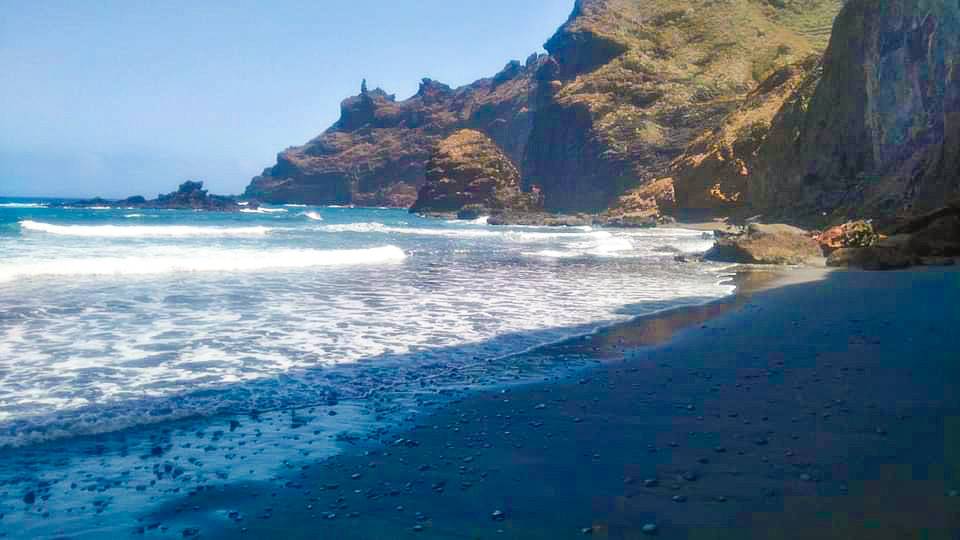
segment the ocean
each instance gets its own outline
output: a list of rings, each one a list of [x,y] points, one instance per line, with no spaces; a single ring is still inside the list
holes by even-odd
[[[93,468],[97,479],[123,477],[104,489],[127,489],[128,512],[144,508],[137,494],[155,501],[156,472],[126,463],[123,457],[138,454],[186,463],[201,446],[195,435],[226,418],[274,418],[265,424],[233,421],[218,429],[217,448],[233,437],[256,439],[261,445],[233,445],[234,454],[250,451],[243,472],[229,464],[223,451],[199,453],[209,468],[187,477],[208,484],[227,479],[269,477],[272,467],[336,451],[337,445],[416,415],[426,402],[446,399],[473,388],[546,377],[576,363],[576,359],[519,360],[520,354],[630,318],[678,306],[704,303],[733,293],[723,265],[675,262],[676,254],[704,252],[713,242],[705,233],[678,228],[632,229],[492,227],[485,220],[451,221],[421,218],[396,209],[286,206],[226,213],[49,207],[50,201],[0,199],[0,464],[0,486],[11,486],[0,499],[0,531],[36,536],[63,530],[77,537],[102,533],[76,508],[95,504],[78,496],[42,499],[63,483],[82,486]],[[315,427],[303,439],[289,439],[289,423]],[[26,514],[10,515],[32,491],[38,499]],[[49,513],[72,516],[70,520],[51,519]],[[284,424],[271,435],[264,426]]]

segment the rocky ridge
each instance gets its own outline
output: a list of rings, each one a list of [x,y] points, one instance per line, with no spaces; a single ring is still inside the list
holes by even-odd
[[[288,149],[278,155],[277,163],[251,182],[244,197],[268,203],[349,204],[364,206],[390,206],[408,208],[414,204],[418,191],[426,181],[427,164],[439,141],[461,129],[476,129],[489,137],[517,164],[522,158],[531,124],[530,104],[534,91],[534,76],[545,59],[543,55],[531,55],[524,64],[513,60],[496,76],[456,89],[429,79],[423,79],[416,95],[402,102],[381,89],[369,90],[365,81],[359,95],[343,100],[340,119],[328,130],[303,146]]]

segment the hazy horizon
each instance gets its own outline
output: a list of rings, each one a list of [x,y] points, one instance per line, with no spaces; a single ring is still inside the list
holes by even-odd
[[[319,5],[292,0],[268,4],[254,1],[191,3],[180,0],[160,5],[141,1],[88,3],[60,1],[41,4],[6,3],[0,25],[0,62],[8,69],[0,95],[0,197],[121,197],[169,192],[186,179],[202,180],[215,193],[237,194],[285,148],[306,143],[337,120],[341,100],[358,92],[362,78],[402,99],[414,94],[423,76],[457,87],[497,73],[510,59],[521,59],[538,50],[573,9],[573,0],[496,0],[480,5],[455,5],[441,0],[429,0],[412,5],[385,4],[372,0],[336,0]]]

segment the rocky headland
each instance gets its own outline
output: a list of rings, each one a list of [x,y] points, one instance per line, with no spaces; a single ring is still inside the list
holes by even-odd
[[[960,5],[928,0],[816,0],[703,2],[692,0],[578,0],[568,21],[544,44],[548,54],[510,63],[497,75],[458,89],[425,79],[416,95],[405,101],[364,84],[359,95],[343,101],[340,121],[313,141],[279,154],[277,164],[253,180],[245,196],[271,203],[386,205],[470,218],[489,213],[491,224],[653,226],[694,215],[736,223],[783,223],[808,229],[807,240],[832,227],[866,220],[879,237],[897,237],[899,229],[960,196],[960,123],[955,112],[960,108]],[[758,244],[756,229],[721,239],[713,254],[746,262],[766,261],[769,257],[737,247]],[[895,240],[880,239],[878,245],[824,246],[816,259],[832,255],[831,263],[878,267],[845,249],[879,249]],[[789,235],[772,236],[793,254],[772,257],[777,262],[811,260],[810,243]],[[935,260],[922,249],[905,261]]]

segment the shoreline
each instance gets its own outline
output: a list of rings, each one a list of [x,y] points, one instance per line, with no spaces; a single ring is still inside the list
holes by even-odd
[[[213,475],[187,491],[165,490],[151,498],[162,506],[146,515],[134,507],[120,511],[129,518],[102,524],[70,537],[83,538],[105,534],[137,532],[179,535],[198,530],[203,538],[230,538],[245,531],[251,539],[279,533],[288,538],[312,538],[318,528],[338,538],[424,537],[431,538],[574,538],[586,534],[614,538],[642,536],[642,525],[656,524],[661,536],[674,537],[691,526],[675,513],[697,500],[689,488],[715,490],[713,474],[705,475],[716,453],[702,448],[695,457],[663,441],[680,426],[661,422],[683,410],[683,429],[698,428],[689,416],[701,409],[698,403],[691,412],[677,404],[691,383],[646,381],[640,374],[656,374],[666,363],[654,363],[654,356],[677,357],[671,350],[732,321],[751,319],[759,309],[784,309],[782,296],[792,289],[829,287],[826,281],[862,276],[896,280],[935,272],[901,272],[887,276],[813,268],[773,268],[736,273],[736,293],[704,304],[667,309],[602,328],[590,334],[540,347],[525,354],[563,358],[582,357],[594,364],[567,374],[547,370],[547,377],[497,389],[476,389],[450,395],[441,402],[415,404],[399,423],[374,427],[374,438],[337,441],[346,450],[286,464],[272,479],[215,481]],[[596,418],[611,426],[658,423],[652,438],[628,438],[612,456],[620,456],[623,478],[612,484],[621,490],[635,486],[610,500],[628,522],[615,525],[590,521],[582,527],[531,529],[529,520],[543,520],[541,507],[554,497],[582,514],[582,494],[601,486],[611,490],[612,473],[606,469],[603,483],[591,478],[578,480],[567,490],[562,483],[605,461],[607,450],[578,455],[579,448],[608,435],[606,428],[592,436],[576,435]],[[504,471],[538,470],[549,465],[550,498],[541,493],[531,508],[502,494],[528,489],[504,477]],[[297,408],[249,423],[258,431],[271,427],[273,444],[300,444],[296,418],[322,412]],[[725,501],[702,501],[714,526],[749,509],[747,497],[733,491],[721,496]],[[636,399],[648,405],[656,414],[643,420],[624,412],[624,402]],[[188,431],[211,431],[227,420],[223,418],[182,422]],[[648,501],[650,494],[660,491],[680,494],[684,502]],[[781,504],[784,495],[767,495],[751,503],[770,511],[770,503]],[[703,363],[693,369],[718,369],[714,381],[730,377],[730,369]],[[8,515],[0,520],[0,536],[12,522],[13,508],[0,509]],[[755,489],[761,483],[747,466],[733,477],[747,476]],[[674,396],[657,398],[658,388],[669,387]],[[636,498],[646,501],[643,511],[629,508]],[[655,462],[665,451],[672,456],[667,464]],[[342,418],[347,424],[364,416],[359,413]],[[669,473],[650,472],[658,467],[673,466]],[[683,479],[689,468],[696,469],[693,480]],[[722,526],[708,537],[724,538]],[[476,531],[475,535],[456,533],[462,527]],[[565,409],[558,418],[548,413],[556,408]],[[647,479],[656,479],[657,488],[644,486]],[[621,395],[613,392],[624,385],[632,387]],[[953,280],[960,274],[946,271],[943,275]],[[840,484],[829,485],[835,497]]]
[[[826,281],[758,290],[734,308],[709,305],[682,309],[699,314],[677,327],[668,315],[597,335],[578,348],[601,362],[574,381],[553,379],[510,390],[484,391],[454,401],[390,434],[384,447],[374,443],[299,470],[271,484],[241,484],[196,494],[149,517],[175,528],[192,523],[205,537],[226,538],[245,530],[249,537],[310,538],[321,532],[337,538],[513,538],[644,538],[643,526],[654,525],[661,537],[887,538],[934,523],[932,538],[948,538],[958,520],[949,496],[959,479],[942,472],[955,465],[942,445],[945,413],[958,411],[955,397],[944,383],[939,370],[956,374],[944,364],[909,385],[902,380],[904,365],[871,366],[872,355],[811,348],[809,358],[775,347],[744,359],[718,345],[715,354],[734,354],[714,363],[687,355],[703,349],[704,338],[743,340],[742,330],[757,323],[757,312],[775,310],[774,323],[808,311],[789,304],[814,294],[852,292],[860,306],[885,300],[873,294],[876,285],[920,281],[929,288],[942,278],[958,284],[958,272],[869,273],[832,273]],[[881,354],[887,336],[871,331],[841,336],[848,346]],[[921,464],[943,475],[916,480],[903,476],[912,469],[908,458],[932,461]],[[858,511],[889,526],[879,533],[856,517]],[[877,500],[878,486],[898,488],[883,500]],[[233,512],[234,518],[218,526],[212,516]],[[783,393],[784,383],[798,383],[801,389]],[[787,411],[773,405],[780,400],[791,402]],[[822,512],[835,509],[832,525]],[[896,363],[899,352],[881,357]],[[823,363],[825,355],[844,364]],[[865,335],[854,343],[846,338]]]

